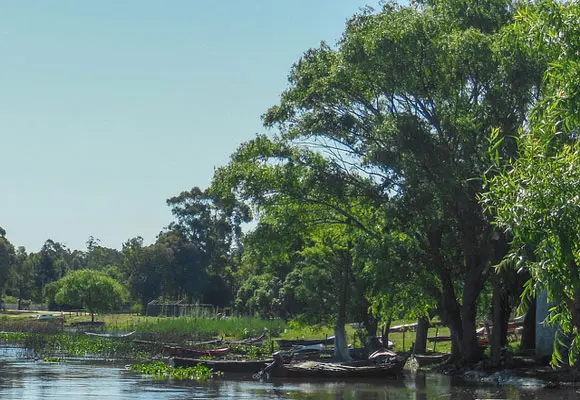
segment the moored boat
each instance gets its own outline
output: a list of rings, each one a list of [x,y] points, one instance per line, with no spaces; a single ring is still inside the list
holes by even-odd
[[[190,367],[202,364],[212,369],[216,372],[248,374],[254,374],[260,371],[268,365],[274,360],[204,360],[192,358],[176,357],[172,357],[170,361],[174,367]]]
[[[449,359],[450,355],[449,353],[442,353],[438,354],[434,353],[428,354],[414,354],[413,356],[415,360],[420,367],[430,365],[443,363]]]
[[[286,339],[278,339],[277,341],[281,349],[285,349],[290,348],[294,346],[306,346],[321,345],[319,344],[326,345],[330,345],[334,344],[334,336],[323,339],[298,339],[294,340]]]
[[[244,345],[254,345],[259,346],[257,345],[262,345],[265,338],[265,334],[263,334],[257,337],[249,338],[241,340],[228,341],[227,344]]]
[[[231,347],[216,348],[210,349],[206,349],[186,348],[178,346],[163,346],[169,355],[175,357],[194,358],[204,356],[209,356],[214,357],[223,356],[229,353]]]
[[[284,364],[282,359],[278,354],[274,354],[274,362],[266,367],[263,371],[256,375],[256,378],[270,377],[277,378],[301,378],[305,379],[312,378],[351,379],[378,379],[382,378],[395,377],[401,373],[406,361],[409,357],[410,353],[395,356],[383,361],[379,362],[372,360],[338,363],[317,362],[311,361],[294,364]]]
[[[85,332],[86,335],[91,336],[109,339],[112,339],[127,338],[135,334],[135,330],[131,332],[125,333],[103,333]]]

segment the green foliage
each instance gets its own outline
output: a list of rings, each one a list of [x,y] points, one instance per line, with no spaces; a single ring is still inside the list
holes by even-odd
[[[134,326],[130,326],[128,329],[138,328],[139,332],[153,333],[161,336],[177,333],[182,333],[190,335],[197,334],[203,337],[209,337],[222,336],[240,339],[257,336],[266,333],[273,337],[278,336],[284,329],[286,325],[284,321],[277,319],[264,319],[248,317],[231,317],[226,319],[192,318],[171,318],[147,319]]]
[[[128,297],[127,289],[118,282],[101,272],[93,270],[81,270],[71,272],[64,277],[61,282],[61,286],[55,296],[56,302],[60,304],[73,304],[80,305],[88,310],[93,315],[98,312],[107,312],[120,309],[123,303]]]
[[[477,202],[483,176],[488,169],[487,136],[496,127],[506,155],[515,153],[514,137],[534,102],[545,63],[531,52],[508,53],[505,49],[517,48],[504,31],[509,28],[519,3],[497,0],[483,2],[443,0],[401,6],[388,3],[378,12],[367,9],[351,18],[337,47],[325,45],[306,51],[290,70],[288,89],[282,94],[280,103],[264,114],[264,126],[277,129],[277,137],[259,136],[238,148],[229,165],[217,170],[211,192],[250,201],[261,217],[257,230],[271,232],[270,226],[286,228],[292,241],[270,235],[247,244],[246,249],[268,256],[266,263],[255,262],[255,275],[271,272],[294,297],[298,291],[290,284],[305,278],[306,267],[328,268],[335,280],[335,291],[321,295],[335,304],[343,283],[347,280],[350,312],[373,327],[367,311],[369,302],[376,317],[408,312],[423,316],[436,306],[443,320],[463,336],[465,357],[475,354],[475,308],[491,267],[501,255],[501,246],[496,246],[494,229]],[[351,261],[346,275],[333,268],[346,253]],[[328,241],[334,232],[342,232],[340,240]],[[277,253],[280,262],[269,256]],[[266,243],[273,243],[270,253]]]
[[[133,313],[139,315],[143,313],[143,306],[140,304],[132,304],[130,308],[131,313]]]
[[[213,374],[212,370],[206,366],[201,364],[193,367],[181,368],[183,367],[175,368],[170,366],[160,361],[143,364],[134,364],[130,366],[131,371],[146,375],[153,376],[159,378],[168,378],[180,380],[205,380],[211,378]]]
[[[69,304],[65,305],[61,304],[59,305],[56,301],[56,296],[62,287],[64,281],[60,280],[49,283],[45,285],[42,291],[43,295],[42,296],[44,303],[45,301],[49,310],[55,310],[60,306],[61,309],[65,308],[75,308],[79,309],[82,308],[82,304],[78,303],[79,304]]]
[[[538,5],[525,7],[516,16],[516,22],[509,33],[522,52],[535,53],[550,63],[544,77],[544,95],[537,105],[528,125],[523,127],[517,140],[518,157],[506,160],[508,165],[500,165],[502,143],[492,135],[489,152],[496,164],[487,181],[488,192],[482,196],[482,201],[495,216],[497,225],[513,236],[511,251],[504,264],[530,271],[532,278],[527,285],[527,294],[547,289],[549,302],[557,305],[551,309],[548,322],[559,326],[562,335],[576,336],[580,330],[580,275],[578,269],[580,253],[580,186],[580,145],[578,141],[580,102],[580,76],[578,72],[580,48],[577,32],[580,9],[579,3],[546,1]],[[568,360],[572,365],[579,351],[573,340]],[[555,343],[555,361],[561,361],[559,338]]]
[[[7,283],[10,273],[10,271],[14,264],[15,260],[15,252],[14,247],[8,240],[5,236],[6,235],[6,231],[0,227],[0,299],[1,299],[3,291],[7,285]]]
[[[141,350],[132,341],[124,340],[111,340],[103,338],[93,337],[83,334],[63,334],[23,333],[6,332],[0,334],[2,339],[12,343],[21,343],[25,348],[30,350],[38,357],[47,357],[65,359],[68,357],[84,357],[97,356],[106,358],[125,359],[140,359],[145,357]]]

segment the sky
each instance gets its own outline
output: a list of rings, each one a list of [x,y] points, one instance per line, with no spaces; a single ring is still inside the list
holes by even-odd
[[[48,238],[74,249],[85,249],[89,235],[99,239],[103,246],[118,248],[129,238],[142,236],[147,244],[173,219],[165,200],[195,186],[204,188],[209,185],[215,169],[227,163],[232,152],[242,143],[265,131],[259,117],[279,100],[279,96],[287,86],[287,75],[293,63],[309,48],[318,46],[322,39],[333,45],[339,40],[347,19],[367,4],[377,7],[378,1],[342,0],[227,0],[218,2],[193,0],[105,0],[95,1],[60,0],[49,2],[0,2],[0,227],[4,228],[11,243],[37,252]]]

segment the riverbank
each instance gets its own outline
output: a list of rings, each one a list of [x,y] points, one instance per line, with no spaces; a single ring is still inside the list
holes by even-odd
[[[470,384],[516,387],[522,389],[576,388],[580,383],[580,370],[575,367],[564,366],[553,367],[545,363],[538,363],[534,358],[523,355],[513,355],[504,367],[490,367],[486,359],[475,365],[470,365],[459,367],[453,364],[444,364],[418,370],[418,372],[429,374],[439,374],[452,377]]]
[[[226,341],[239,340],[265,334],[266,340],[259,346],[232,345],[229,357],[236,359],[244,358],[249,360],[270,358],[272,352],[278,350],[276,339],[301,339],[322,338],[333,335],[333,328],[325,326],[308,326],[276,320],[264,320],[246,317],[230,319],[146,317],[126,314],[120,315],[99,316],[99,320],[104,323],[103,332],[123,333],[136,332],[127,338],[90,337],[81,331],[70,332],[71,325],[91,320],[88,316],[65,316],[64,321],[59,318],[38,319],[25,314],[18,317],[0,319],[0,330],[20,333],[5,333],[0,336],[5,341],[17,342],[37,353],[37,357],[55,357],[66,360],[66,356],[77,357],[92,354],[108,358],[115,357],[130,360],[167,360],[168,356],[164,349],[164,345],[171,343],[187,346],[213,347],[211,343],[198,345],[200,341],[218,338]],[[538,364],[530,357],[516,356],[514,343],[507,353],[508,365],[503,369],[490,368],[485,362],[466,368],[460,368],[450,365],[426,368],[422,371],[444,374],[471,382],[495,385],[534,385],[545,387],[572,386],[580,381],[580,375],[576,369],[556,368]],[[390,333],[389,338],[395,341],[395,351],[401,351],[408,348],[414,340],[415,331]],[[347,326],[348,341],[359,346],[361,342],[354,327]],[[437,350],[444,352],[449,349],[446,343],[433,343]],[[429,334],[445,335],[445,328],[438,328]],[[62,334],[63,329],[69,329],[68,333]]]

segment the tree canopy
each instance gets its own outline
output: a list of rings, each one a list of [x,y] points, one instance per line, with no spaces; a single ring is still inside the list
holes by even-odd
[[[128,292],[119,282],[99,271],[89,269],[70,272],[60,280],[60,287],[55,296],[56,302],[60,304],[77,305],[88,310],[91,314],[91,318],[94,322],[94,317],[95,313],[109,312],[115,310],[120,310],[124,301],[128,300]]]

